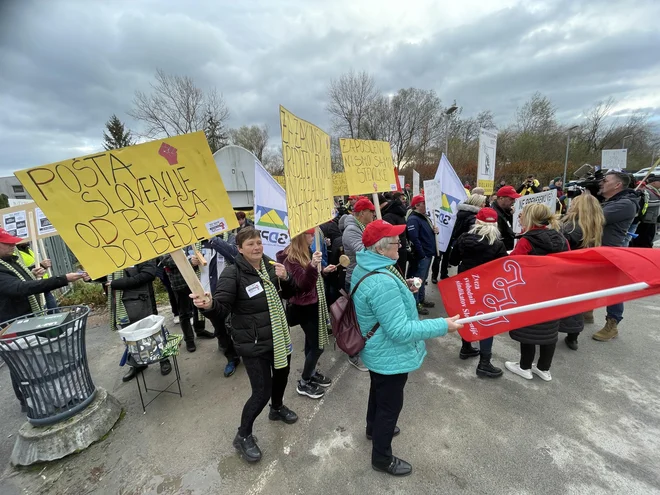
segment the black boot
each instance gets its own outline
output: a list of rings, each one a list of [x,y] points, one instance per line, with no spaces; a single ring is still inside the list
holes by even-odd
[[[170,361],[167,358],[160,361],[161,374],[164,376],[169,374],[172,370],[172,366]]]
[[[490,363],[491,357],[491,353],[480,353],[480,360],[476,370],[476,374],[480,377],[497,378],[502,376],[503,372],[501,369],[494,366]]]
[[[233,445],[245,460],[251,463],[259,461],[262,456],[262,454],[256,442],[255,438],[251,434],[245,437],[241,437],[238,433],[233,441]]]
[[[472,357],[476,357],[480,355],[479,349],[472,347],[471,343],[466,341],[462,339],[462,346],[459,355],[459,359],[465,360]]]
[[[191,324],[189,315],[180,317],[180,324],[186,345],[187,352],[195,352],[196,348],[195,341],[195,335]]]
[[[571,333],[566,336],[564,340],[565,340],[566,345],[571,349],[575,351],[579,350],[578,349],[578,334],[576,333]]]
[[[127,374],[123,376],[122,380],[123,382],[127,382],[131,380],[136,377],[138,373],[148,368],[145,364],[141,366],[135,366],[137,367],[130,366]]]
[[[203,329],[196,329],[195,332],[197,336],[198,337],[202,338],[211,339],[215,338],[215,334],[209,331],[202,328]]]

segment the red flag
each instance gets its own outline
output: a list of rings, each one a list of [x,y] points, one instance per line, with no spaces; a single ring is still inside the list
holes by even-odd
[[[396,189],[398,192],[402,192],[402,187],[400,183],[398,175],[398,171],[396,167],[394,167],[393,170],[395,183],[397,187],[397,189]]]
[[[543,256],[510,256],[493,261],[439,282],[438,286],[447,312],[450,316],[458,314],[463,318],[571,296],[643,282],[650,286],[646,289],[541,309],[465,324],[459,333],[465,340],[475,341],[529,325],[566,317],[613,304],[660,293],[660,250],[637,248],[609,248],[602,247],[567,252]]]

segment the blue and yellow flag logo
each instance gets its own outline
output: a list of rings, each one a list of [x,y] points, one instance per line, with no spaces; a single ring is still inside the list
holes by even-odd
[[[449,213],[454,213],[457,207],[461,200],[448,194],[444,193],[442,195],[442,204],[441,209]]]
[[[288,230],[288,226],[285,224],[288,215],[286,211],[269,208],[257,205],[257,215],[259,219],[256,223],[257,226],[274,228],[278,229]]]

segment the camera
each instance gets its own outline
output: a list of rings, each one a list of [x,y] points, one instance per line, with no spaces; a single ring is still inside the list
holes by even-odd
[[[568,198],[573,198],[583,193],[583,191],[588,190],[594,197],[598,197],[600,185],[600,183],[604,178],[604,173],[600,170],[594,170],[594,168],[589,165],[585,164],[576,171],[574,175],[577,177],[577,180],[572,181],[565,185],[565,191]]]

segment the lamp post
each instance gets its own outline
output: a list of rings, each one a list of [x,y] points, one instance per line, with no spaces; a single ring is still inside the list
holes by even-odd
[[[446,125],[445,132],[445,148],[444,152],[447,157],[448,153],[448,137],[449,121],[451,114],[453,114],[458,108],[455,101],[454,102],[451,107],[448,108],[445,112]]]
[[[566,187],[567,169],[569,153],[570,141],[570,135],[571,131],[573,131],[579,128],[579,127],[580,126],[576,125],[571,127],[567,130],[567,141],[566,152],[564,169],[563,174],[563,183],[562,187]]]
[[[633,135],[631,134],[623,137],[622,142],[622,149],[625,149],[625,143],[626,139],[633,137]]]

